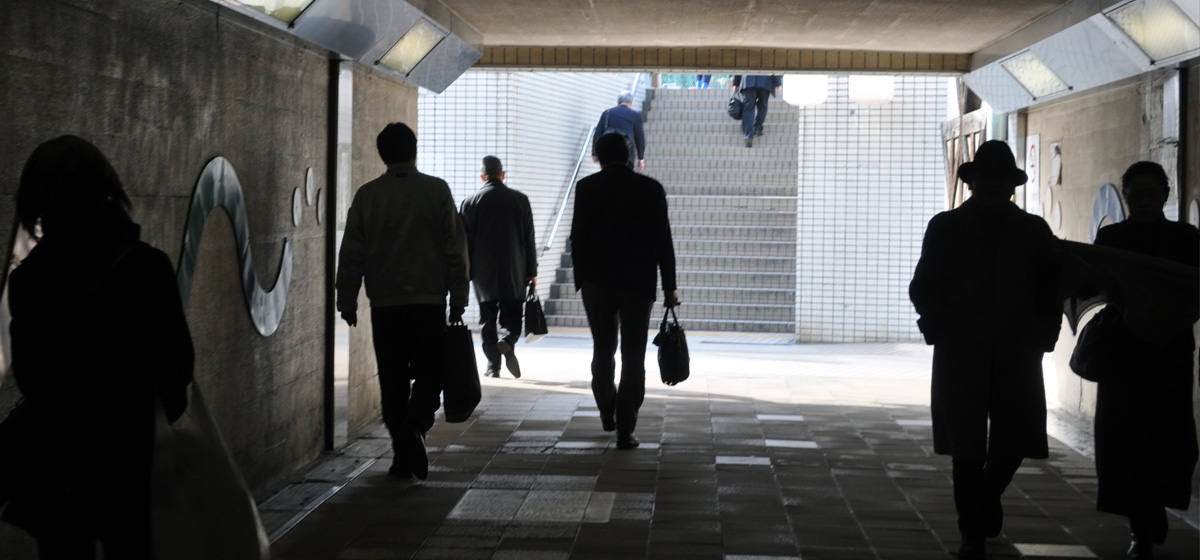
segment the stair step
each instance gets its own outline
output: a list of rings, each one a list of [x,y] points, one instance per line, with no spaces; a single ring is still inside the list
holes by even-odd
[[[724,135],[731,134],[736,135],[740,134],[741,128],[740,122],[727,118],[712,117],[690,122],[683,120],[666,120],[658,121],[650,120],[644,124],[644,131],[648,140],[648,146],[652,149],[657,143],[652,139],[664,135],[686,135],[691,134],[699,137]],[[775,121],[769,117],[764,126],[764,138],[799,138],[799,126]]]
[[[746,148],[743,143],[744,139],[738,137],[735,145],[725,146],[692,146],[672,144],[655,146],[653,150],[647,154],[647,159],[652,155],[655,161],[661,161],[668,158],[673,161],[711,160],[716,159],[723,161],[735,159],[742,161],[767,160],[787,160],[793,169],[797,167],[798,149],[796,145],[786,145],[779,143],[774,146],[768,146],[756,140],[753,148]]]
[[[736,211],[696,210],[671,208],[668,213],[671,225],[733,225],[756,226],[796,226],[796,212],[783,212],[761,211],[754,212],[744,211]]]
[[[794,256],[796,252],[796,241],[741,241],[675,238],[675,251],[680,254],[687,254],[721,256],[775,256],[779,257]]]
[[[745,288],[794,289],[796,285],[796,277],[795,272],[783,273],[753,273],[730,271],[699,271],[677,270],[676,274],[677,284],[682,290],[690,286],[725,286]],[[573,269],[561,268],[556,270],[555,284],[575,285]]]
[[[790,306],[794,303],[795,289],[773,289],[761,288],[723,287],[680,286],[679,291],[680,297],[689,302],[716,302],[730,304],[753,304]],[[578,299],[579,295],[574,285],[553,283],[550,290],[550,298],[561,300]]]
[[[745,196],[674,194],[668,193],[668,206],[670,210],[722,212],[749,214],[754,214],[762,212],[785,212],[794,214],[797,206],[796,196]]]
[[[687,331],[698,332],[733,332],[756,333],[793,333],[795,329],[795,322],[741,321],[721,321],[688,319],[680,318],[680,323]],[[577,328],[588,328],[586,316],[569,316],[561,315],[553,316],[547,315],[548,327]],[[651,331],[657,331],[661,318],[661,311],[652,312],[647,328]]]
[[[748,241],[752,240],[773,241],[795,241],[796,226],[753,226],[731,225],[699,225],[681,224],[672,226],[672,234],[674,239],[738,240]]]
[[[726,321],[790,323],[794,321],[795,308],[790,305],[771,305],[731,304],[685,301],[681,311],[691,320]],[[544,301],[547,315],[563,315],[586,316],[582,299],[549,299]]]

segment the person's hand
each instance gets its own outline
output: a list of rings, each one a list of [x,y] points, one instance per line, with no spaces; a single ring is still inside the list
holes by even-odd
[[[735,91],[733,92],[737,92],[740,89],[738,85],[733,85],[732,88]]]
[[[357,323],[357,315],[356,311],[342,311],[341,316],[346,322],[350,327],[355,327]]]
[[[673,290],[665,292],[664,306],[668,308],[673,308],[681,304],[680,303],[676,290]]]
[[[639,160],[637,164],[636,171],[641,174],[644,170],[645,164],[644,160]]]
[[[449,316],[449,323],[454,324],[462,322],[462,317],[465,312],[465,308],[461,307],[451,306]]]
[[[532,287],[536,288],[537,284],[537,278],[538,277],[534,276],[528,278],[527,284]]]
[[[594,155],[590,157],[591,158],[593,162],[598,162],[598,156]]]
[[[780,85],[781,86],[776,86],[775,90],[777,94],[781,94],[782,90],[782,86]]]

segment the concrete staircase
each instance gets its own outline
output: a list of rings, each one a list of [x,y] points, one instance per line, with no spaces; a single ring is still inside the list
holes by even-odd
[[[744,148],[739,123],[725,113],[730,90],[652,90],[644,116],[647,147],[646,174],[660,181],[666,190],[676,254],[679,295],[684,304],[679,310],[680,320],[688,330],[765,333],[792,333],[795,327],[797,165],[799,125],[798,109],[772,97],[762,137],[756,137],[752,148]],[[582,301],[575,289],[570,254],[564,254],[545,309],[550,326],[587,327]],[[655,327],[662,315],[661,294],[651,319]]]

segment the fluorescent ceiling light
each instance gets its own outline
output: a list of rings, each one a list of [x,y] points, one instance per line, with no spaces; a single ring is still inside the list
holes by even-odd
[[[849,79],[849,100],[854,103],[869,105],[887,104],[894,98],[894,76],[855,76],[851,75]]]
[[[824,75],[802,74],[783,75],[782,95],[785,102],[797,106],[812,106],[824,103],[828,97],[828,77]]]
[[[1200,49],[1200,29],[1172,0],[1136,0],[1106,13],[1107,17],[1135,42],[1154,63]]]
[[[425,19],[419,19],[384,56],[377,62],[401,73],[407,75],[429,54],[446,35],[444,31],[440,30]]]
[[[1002,67],[1010,73],[1030,94],[1034,99],[1038,99],[1061,92],[1072,89],[1055,74],[1055,73],[1030,51],[1026,51],[1001,63]]]
[[[270,16],[289,24],[293,23],[296,18],[314,1],[312,0],[235,0],[242,4],[262,12]]]

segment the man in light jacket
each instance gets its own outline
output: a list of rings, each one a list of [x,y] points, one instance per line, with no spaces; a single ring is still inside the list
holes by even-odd
[[[531,207],[527,196],[508,187],[504,182],[506,174],[499,159],[490,155],[483,158],[480,178],[486,183],[475,195],[463,201],[460,212],[467,236],[471,266],[471,275],[480,309],[482,349],[488,362],[484,376],[499,377],[500,358],[515,379],[522,374],[513,348],[520,336],[527,287],[536,286],[537,255]],[[504,334],[498,337],[497,320]]]
[[[340,252],[336,283],[338,311],[351,327],[357,324],[358,290],[364,282],[371,305],[371,319],[379,376],[383,419],[393,440],[396,455],[388,474],[402,478],[426,478],[429,467],[423,436],[432,426],[440,402],[442,362],[445,345],[446,299],[449,292],[450,322],[459,322],[467,304],[469,287],[466,236],[450,190],[444,180],[418,172],[415,165],[417,139],[412,130],[402,123],[391,123],[377,136],[377,149],[387,168],[384,174],[359,188],[350,207]]]

